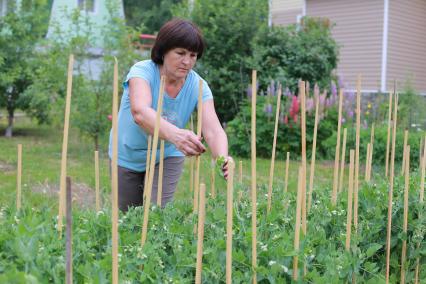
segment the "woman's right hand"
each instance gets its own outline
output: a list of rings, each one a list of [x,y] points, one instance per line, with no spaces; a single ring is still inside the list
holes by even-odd
[[[175,134],[173,138],[173,143],[177,148],[179,150],[185,155],[188,156],[194,156],[199,155],[205,152],[206,150],[205,146],[201,143],[202,137],[198,137],[195,133],[189,130],[185,129],[178,129]]]

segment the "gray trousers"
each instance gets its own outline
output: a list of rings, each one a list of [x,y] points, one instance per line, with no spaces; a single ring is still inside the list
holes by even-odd
[[[143,206],[143,196],[144,188],[145,172],[138,172],[122,167],[118,166],[118,199],[119,209],[123,211],[127,211],[129,207],[136,206]],[[164,159],[163,168],[163,178],[162,195],[161,206],[164,207],[169,202],[173,200],[174,193],[176,189],[178,181],[182,173],[185,159],[184,157],[169,157]],[[154,178],[151,196],[151,204],[157,204],[158,180],[159,168],[159,164],[156,164],[154,174]]]

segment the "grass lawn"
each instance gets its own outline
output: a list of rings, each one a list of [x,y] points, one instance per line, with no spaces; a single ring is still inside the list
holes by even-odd
[[[39,125],[24,117],[19,117],[15,122],[13,139],[0,136],[0,204],[10,204],[15,202],[17,151],[17,143],[23,143],[23,175],[22,180],[23,202],[30,202],[33,206],[44,204],[55,207],[57,203],[55,198],[59,183],[63,133],[61,128],[55,128],[51,126]],[[81,195],[77,199],[86,204],[93,204],[95,182],[94,173],[94,148],[91,140],[82,138],[76,129],[70,128],[67,169],[73,183],[77,183],[78,193]],[[102,142],[100,152],[100,181],[104,202],[109,200],[110,185],[109,178],[109,164],[106,141]],[[333,172],[332,168],[333,162],[317,162],[315,177],[315,187],[322,187],[327,184],[331,191]],[[257,181],[260,188],[259,194],[266,193],[269,178],[270,160],[266,159],[257,159]],[[176,198],[189,198],[189,178],[190,166],[189,159],[187,159],[182,177],[179,182]],[[209,191],[210,189],[211,157],[208,153],[202,156],[200,180],[205,182]],[[285,160],[276,160],[274,176],[274,187],[282,189],[284,184],[285,168]],[[238,161],[243,160],[243,188],[250,189],[250,159],[242,159],[234,157],[237,167],[235,180],[238,180]],[[295,190],[297,177],[297,168],[300,163],[292,161],[290,165],[289,172],[289,190]],[[216,190],[223,193],[226,186],[224,180],[217,173],[216,178]],[[0,132],[3,136],[6,125],[6,120],[4,116],[0,121]]]

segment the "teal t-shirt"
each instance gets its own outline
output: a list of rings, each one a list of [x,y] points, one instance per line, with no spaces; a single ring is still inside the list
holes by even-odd
[[[148,82],[151,88],[152,100],[152,108],[156,111],[159,97],[160,77],[159,66],[151,60],[146,60],[139,62],[132,66],[123,84],[123,92],[118,117],[118,165],[125,168],[136,171],[141,172],[145,171],[146,167],[147,144],[148,136],[146,132],[138,125],[134,121],[131,111],[129,95],[129,85],[128,83],[131,78],[141,78]],[[191,70],[188,74],[182,87],[176,98],[171,98],[165,91],[163,101],[162,118],[173,124],[179,128],[184,128],[197,105],[199,88],[199,80],[203,80],[203,94],[202,98],[203,102],[213,98],[212,93],[208,85],[195,71]],[[177,149],[175,145],[166,141],[165,148],[164,157],[178,157],[185,155]],[[109,153],[109,157],[112,158],[112,129],[110,133]],[[160,142],[158,143],[157,158],[158,163]]]

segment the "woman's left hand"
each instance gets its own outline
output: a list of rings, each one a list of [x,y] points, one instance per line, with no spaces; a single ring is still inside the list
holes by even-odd
[[[228,178],[228,177],[230,165],[231,163],[234,167],[235,170],[235,164],[233,158],[230,156],[229,156],[225,158],[225,162],[223,164],[221,169],[225,179],[226,181]]]

